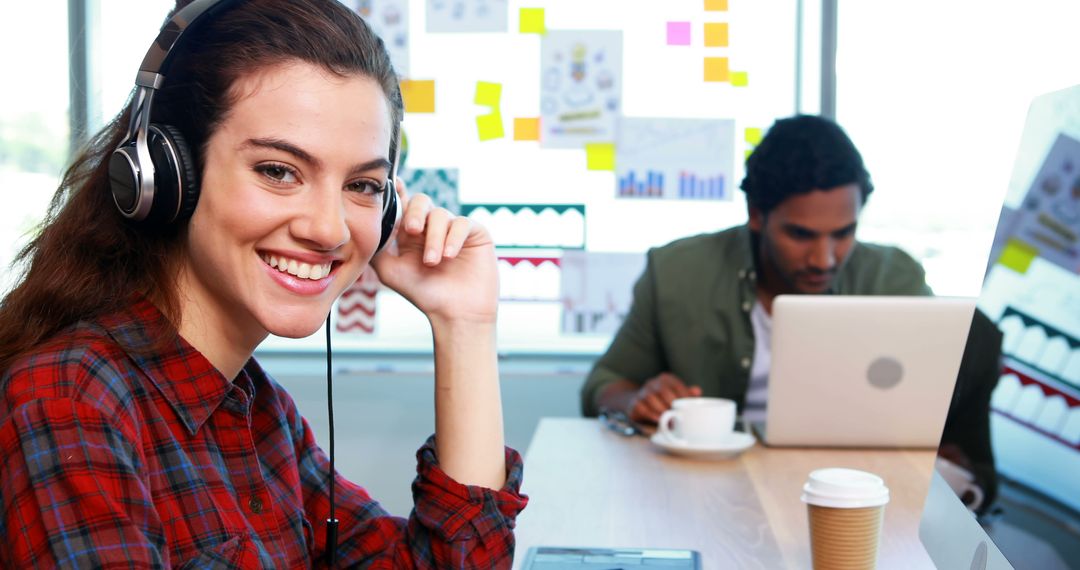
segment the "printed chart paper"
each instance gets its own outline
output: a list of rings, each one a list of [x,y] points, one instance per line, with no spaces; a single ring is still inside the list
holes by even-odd
[[[1021,240],[1036,250],[1039,256],[1073,273],[1080,273],[1080,141],[1060,134],[1051,148],[1026,195],[1014,223],[1010,237]]]
[[[490,32],[506,32],[508,28],[508,9],[506,0],[427,0],[426,11],[427,33],[467,33]]]
[[[547,148],[584,148],[586,143],[610,142],[615,139],[617,119],[621,112],[622,34],[617,31],[550,31],[543,38],[541,48],[541,87],[540,100],[542,133],[541,146]]]
[[[408,0],[344,0],[345,5],[357,12],[371,27],[376,34],[383,40],[390,55],[395,70],[399,76],[409,77],[409,31]]]
[[[619,135],[616,145],[616,196],[622,198],[729,200],[733,196],[734,140],[734,121],[725,119],[624,118],[619,123]]]
[[[569,334],[592,333],[612,334],[617,331],[632,305],[632,287],[645,268],[645,255],[641,253],[608,253],[568,250],[561,257],[561,298],[563,305],[562,331]]]

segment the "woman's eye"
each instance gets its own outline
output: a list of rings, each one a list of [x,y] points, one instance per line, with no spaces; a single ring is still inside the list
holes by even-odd
[[[296,177],[294,171],[288,167],[278,164],[264,164],[256,167],[256,170],[268,178],[276,182],[283,183],[292,183],[296,182]]]
[[[382,193],[385,189],[385,185],[379,183],[373,180],[357,180],[347,185],[346,188],[351,191],[366,194],[377,194]]]

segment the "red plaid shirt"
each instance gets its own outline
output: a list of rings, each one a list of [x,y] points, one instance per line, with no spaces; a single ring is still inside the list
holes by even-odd
[[[304,568],[323,565],[327,492],[328,460],[288,394],[251,359],[232,382],[188,344],[150,303],[139,300],[130,310],[73,327],[0,375],[0,567],[149,568]],[[499,491],[456,483],[438,468],[432,437],[418,452],[418,475],[413,485],[416,506],[409,520],[389,516],[361,487],[338,477],[337,510],[340,526],[338,563],[343,567],[400,568],[510,568],[514,548],[513,521],[528,499],[518,493],[522,471],[520,455],[507,448],[507,484]],[[151,344],[164,336],[168,341],[165,351]]]

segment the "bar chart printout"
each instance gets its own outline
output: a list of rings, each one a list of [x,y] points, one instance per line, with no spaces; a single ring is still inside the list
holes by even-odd
[[[701,200],[730,200],[732,194],[729,184],[734,164],[734,122],[726,119],[688,119],[623,117],[620,121],[618,139],[616,143],[616,197],[634,199]]]

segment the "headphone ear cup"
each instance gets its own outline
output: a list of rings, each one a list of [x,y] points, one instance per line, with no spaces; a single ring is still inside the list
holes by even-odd
[[[382,221],[381,224],[381,235],[379,245],[376,251],[380,251],[387,243],[400,217],[400,211],[399,200],[393,180],[388,180],[385,195]]]
[[[165,124],[153,124],[149,126],[148,145],[154,168],[155,197],[150,217],[165,224],[183,221],[190,216],[197,204],[199,193],[199,180],[192,153],[181,132],[173,126]]]

